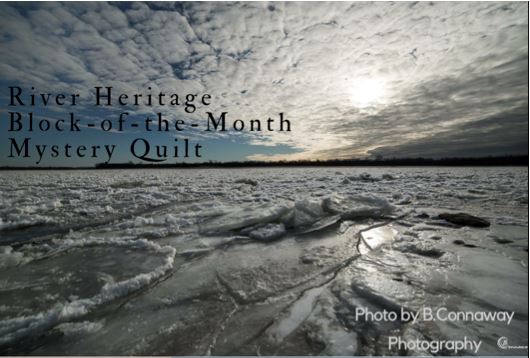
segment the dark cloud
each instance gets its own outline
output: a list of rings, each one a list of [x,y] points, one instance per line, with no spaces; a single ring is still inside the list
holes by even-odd
[[[520,155],[528,154],[528,115],[527,106],[516,111],[460,125],[450,130],[399,145],[379,147],[369,152],[375,156],[380,155],[384,157],[431,157],[435,158],[452,157],[476,157],[487,156]]]

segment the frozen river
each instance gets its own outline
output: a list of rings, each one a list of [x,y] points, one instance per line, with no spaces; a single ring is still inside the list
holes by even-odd
[[[438,354],[527,354],[527,350],[500,350],[497,341],[506,336],[512,345],[528,345],[528,168],[429,168],[271,168],[247,169],[63,171],[0,171],[0,351],[4,354],[61,355],[336,355],[429,354],[424,350],[389,348],[389,337],[435,341],[466,338],[482,342],[477,353],[468,349],[460,352],[442,351]],[[467,213],[490,222],[488,227],[460,226],[438,217],[441,213]],[[446,318],[450,312],[474,314],[465,319],[405,320],[403,314],[414,314],[430,309]],[[395,313],[400,319],[379,321],[358,315],[360,307],[370,312]],[[486,312],[498,314],[493,321],[484,321]],[[501,319],[502,311],[512,317],[509,323]]]

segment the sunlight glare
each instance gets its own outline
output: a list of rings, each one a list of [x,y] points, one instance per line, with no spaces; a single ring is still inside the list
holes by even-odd
[[[385,94],[385,85],[384,81],[380,79],[371,78],[369,79],[362,79],[355,82],[353,87],[352,92],[351,98],[352,102],[356,107],[363,108],[374,106],[381,103],[384,98]]]

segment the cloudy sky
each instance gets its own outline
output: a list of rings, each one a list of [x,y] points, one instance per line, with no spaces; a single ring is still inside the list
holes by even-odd
[[[1,151],[7,153],[7,110],[7,86],[15,84],[28,88],[33,86],[39,90],[84,93],[96,85],[113,86],[119,92],[138,93],[148,88],[179,93],[209,93],[213,96],[211,111],[228,111],[232,119],[266,119],[282,111],[292,123],[291,133],[274,132],[213,134],[198,130],[185,133],[205,145],[205,160],[286,159],[317,159],[363,157],[379,155],[386,157],[429,157],[527,154],[528,147],[528,4],[524,2],[415,3],[281,2],[223,3],[54,3],[1,3],[0,8],[0,65],[2,93]],[[142,134],[138,132],[108,133],[87,129],[82,136],[33,133],[32,138],[43,143],[97,141],[126,143]],[[181,108],[171,109],[160,108],[172,120],[187,117]],[[53,119],[69,109],[37,109],[32,109]],[[83,116],[104,117],[107,113],[79,107]],[[175,136],[173,132],[152,137],[162,143]],[[156,108],[136,109],[134,114],[140,118]],[[129,159],[126,144],[115,161]],[[0,164],[20,163],[3,155]],[[205,119],[204,112],[200,110],[193,115]]]

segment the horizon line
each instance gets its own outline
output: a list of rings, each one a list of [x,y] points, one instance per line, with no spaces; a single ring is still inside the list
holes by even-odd
[[[401,158],[374,158],[370,159],[366,158],[334,159],[323,160],[317,159],[303,160],[256,161],[251,160],[243,161],[212,161],[189,163],[184,162],[170,163],[159,163],[155,164],[145,163],[124,162],[116,163],[97,163],[91,166],[0,166],[0,170],[62,170],[70,169],[74,170],[93,169],[138,169],[191,168],[254,167],[279,167],[292,166],[297,167],[309,166],[316,167],[349,166],[353,167],[370,166],[482,166],[528,166],[530,157],[527,154],[523,155],[488,156],[480,157],[458,157],[436,158],[413,157]]]

